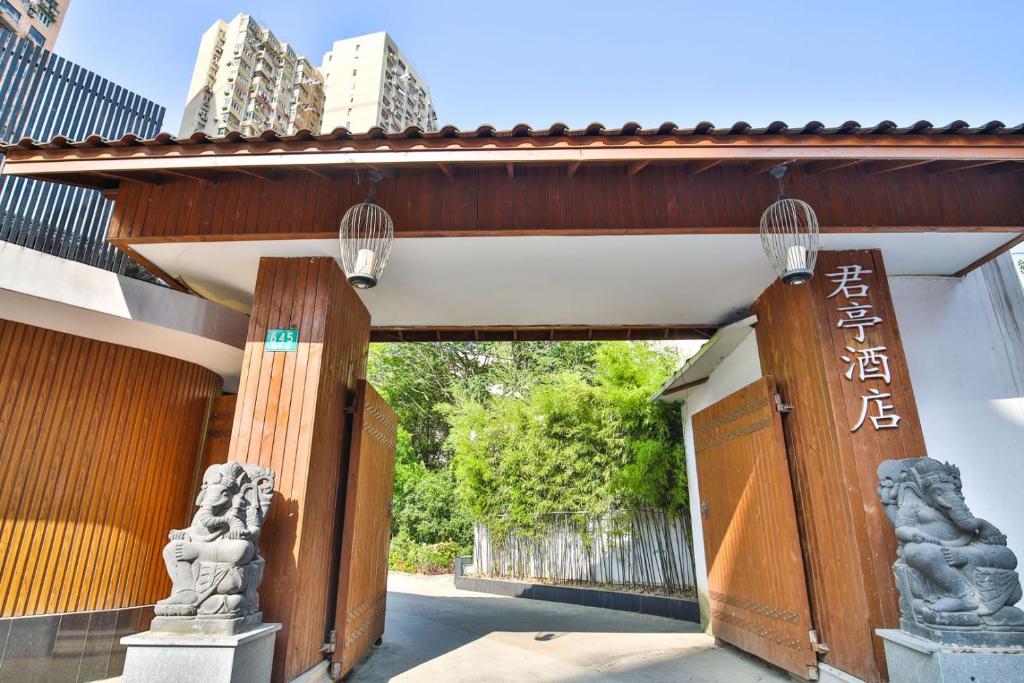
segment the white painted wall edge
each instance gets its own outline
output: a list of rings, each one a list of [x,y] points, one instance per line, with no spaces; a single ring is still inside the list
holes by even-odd
[[[224,379],[224,391],[237,390],[248,324],[247,316],[201,298],[9,243],[0,242],[0,318],[88,338],[145,350],[191,362],[217,373]]]
[[[757,322],[757,315],[752,315],[727,325],[714,334],[662,387],[651,399],[667,402],[678,402],[684,400],[685,392],[676,389],[688,383],[709,378],[714,371],[740,344],[752,331],[753,327]]]

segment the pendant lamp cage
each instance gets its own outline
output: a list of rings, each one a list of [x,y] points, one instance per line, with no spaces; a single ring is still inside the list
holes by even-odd
[[[810,205],[804,201],[788,197],[784,193],[783,178],[787,170],[784,165],[771,169],[771,175],[778,181],[779,193],[777,199],[763,213],[760,220],[760,235],[764,250],[773,268],[785,283],[795,285],[804,284],[812,277],[820,244],[820,229],[816,215]]]
[[[391,217],[375,200],[375,186],[381,179],[380,173],[372,170],[369,174],[370,188],[368,197],[365,201],[355,204],[346,211],[340,223],[339,238],[343,269],[350,284],[358,289],[368,289],[377,285],[386,266],[394,239],[394,226]]]

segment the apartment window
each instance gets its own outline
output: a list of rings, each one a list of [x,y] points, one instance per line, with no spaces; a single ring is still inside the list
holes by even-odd
[[[46,40],[42,33],[35,28],[31,26],[28,32],[28,37],[34,41],[41,46],[44,45]]]
[[[357,75],[357,70],[355,69],[353,69],[352,74],[353,77]]]
[[[355,51],[359,51],[360,47],[360,44],[356,44],[355,47]]]
[[[21,12],[17,9],[7,0],[0,0],[0,8],[5,13],[12,17],[16,21],[20,21],[22,16]]]

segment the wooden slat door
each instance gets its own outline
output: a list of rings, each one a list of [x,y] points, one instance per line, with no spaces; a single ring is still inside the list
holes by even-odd
[[[764,377],[695,414],[692,418],[708,577],[712,629],[715,636],[799,676],[811,679],[817,678],[816,654],[810,639],[811,624],[806,583],[781,420],[775,402],[776,388],[774,377]]]
[[[387,587],[387,578],[397,423],[397,418],[393,410],[367,381],[361,380],[357,387],[355,413],[352,426],[352,438],[346,486],[336,620],[336,646],[332,657],[335,676],[345,676],[383,634]]]

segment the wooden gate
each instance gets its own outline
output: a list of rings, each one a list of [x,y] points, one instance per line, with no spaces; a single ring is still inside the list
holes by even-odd
[[[332,658],[332,672],[336,677],[345,676],[383,634],[384,626],[397,422],[396,414],[370,384],[362,379],[357,387],[345,496],[337,606],[335,622],[335,648]]]
[[[818,678],[804,569],[774,377],[764,377],[692,416],[711,609],[711,625],[715,636],[795,674],[812,680]]]

